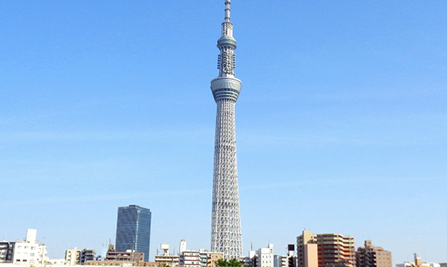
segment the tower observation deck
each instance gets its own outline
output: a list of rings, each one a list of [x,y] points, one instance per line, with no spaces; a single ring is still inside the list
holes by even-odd
[[[241,90],[241,81],[233,76],[236,63],[234,51],[236,48],[236,41],[233,36],[233,25],[230,19],[230,10],[231,0],[225,0],[225,19],[222,25],[222,34],[217,42],[217,46],[220,51],[218,58],[218,62],[219,76],[211,81],[211,88],[217,107],[214,154],[213,186],[212,209],[212,218],[211,251],[223,252],[225,259],[239,258],[243,255],[242,246],[242,238],[240,214],[236,148],[235,111],[235,105]]]

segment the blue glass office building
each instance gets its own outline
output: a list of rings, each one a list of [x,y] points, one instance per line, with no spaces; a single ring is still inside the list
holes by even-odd
[[[128,250],[134,250],[137,252],[144,252],[144,261],[149,261],[150,238],[151,222],[151,214],[150,209],[145,208],[135,205],[131,205],[127,207],[119,207],[118,210],[117,222],[116,241],[116,251],[120,252],[124,252]]]

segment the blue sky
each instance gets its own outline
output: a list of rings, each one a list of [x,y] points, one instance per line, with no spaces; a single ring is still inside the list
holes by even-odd
[[[447,262],[447,208],[445,204],[447,181],[447,17],[447,2],[443,0],[417,1],[308,1],[285,0],[275,1],[233,0],[232,18],[238,43],[236,76],[242,80],[243,88],[236,107],[238,160],[244,252],[274,243],[276,254],[285,254],[287,243],[294,243],[304,228],[316,233],[338,233],[354,236],[358,247],[367,239],[393,252],[393,264],[412,259],[414,251],[420,253],[424,261]],[[188,248],[210,248],[213,147],[216,108],[208,83],[218,75],[216,42],[219,37],[224,7],[223,0],[171,1],[114,0],[40,1],[2,0],[0,4],[0,94],[0,162],[1,202],[0,239],[11,240],[23,238],[27,228],[37,228],[38,239],[46,244],[51,258],[62,258],[67,248],[94,248],[98,251],[115,237],[117,207],[135,204],[152,209],[153,215],[151,249],[152,260],[160,243],[169,243],[177,252],[179,239],[187,239]]]

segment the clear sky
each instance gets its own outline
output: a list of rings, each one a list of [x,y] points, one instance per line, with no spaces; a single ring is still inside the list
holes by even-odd
[[[238,44],[236,76],[242,80],[243,88],[236,107],[239,180],[244,253],[274,243],[276,254],[285,254],[287,243],[294,243],[304,228],[316,233],[338,233],[354,236],[358,247],[367,239],[393,253],[393,264],[413,259],[413,252],[421,253],[423,261],[447,262],[447,104],[447,0],[356,1],[352,0],[284,0],[274,1],[232,0],[232,19]],[[117,207],[135,204],[152,209],[151,260],[162,243],[169,243],[177,252],[180,239],[186,239],[190,249],[210,248],[213,153],[216,106],[209,88],[210,80],[218,76],[216,45],[224,15],[224,0],[168,1],[130,0],[1,0],[0,7],[0,178],[1,202],[0,239],[11,240],[24,238],[27,228],[37,228],[38,240],[47,244],[50,258],[63,258],[65,250],[71,248],[94,248],[98,251],[111,240],[115,241]]]

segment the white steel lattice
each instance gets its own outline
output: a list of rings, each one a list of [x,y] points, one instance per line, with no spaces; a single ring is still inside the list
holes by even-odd
[[[218,59],[219,77],[211,81],[211,88],[217,107],[213,182],[212,217],[212,225],[211,250],[217,252],[223,252],[225,259],[240,258],[243,254],[238,185],[236,146],[235,115],[235,105],[241,89],[241,81],[234,77],[236,40],[233,37],[233,25],[230,21],[230,8],[231,0],[225,0],[225,20],[222,24],[222,35],[217,44],[220,54]]]
[[[235,106],[236,102],[233,100],[219,100],[217,104],[216,131],[215,140],[214,170],[213,183],[212,222],[212,246],[210,250],[224,252],[224,257],[228,259],[234,258],[238,258],[242,256],[242,238],[240,216],[237,167],[236,146],[235,117]]]

